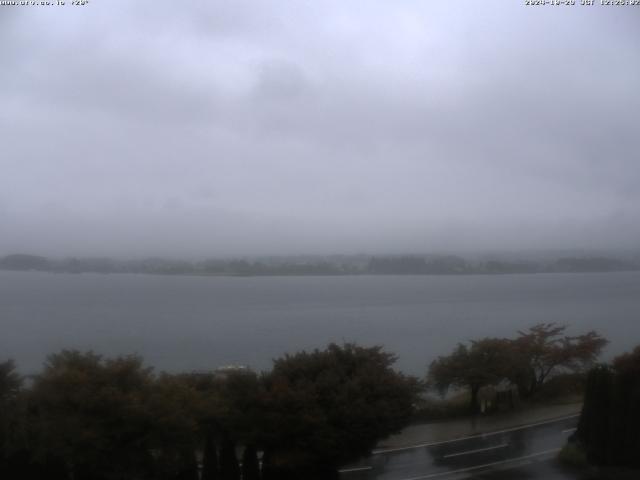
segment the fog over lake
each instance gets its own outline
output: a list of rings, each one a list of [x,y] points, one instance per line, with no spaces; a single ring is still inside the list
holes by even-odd
[[[0,272],[0,353],[15,359],[24,373],[38,371],[46,355],[62,348],[92,349],[107,355],[137,353],[158,370],[176,371],[209,369],[228,364],[246,364],[257,370],[269,368],[272,359],[284,353],[324,346],[329,342],[354,341],[364,345],[381,344],[399,356],[397,366],[408,373],[422,375],[433,357],[450,352],[457,342],[489,336],[512,336],[518,330],[542,321],[569,324],[571,334],[596,329],[611,341],[605,353],[606,358],[633,347],[640,338],[640,272],[589,274],[431,276],[264,277],[260,278],[28,273]]]
[[[173,257],[184,258],[258,255],[454,253],[540,249],[636,250],[640,239],[640,175],[638,122],[640,70],[638,7],[526,7],[523,1],[498,0],[445,2],[380,1],[260,2],[251,1],[161,2],[153,0],[91,0],[86,8],[3,8],[0,18],[0,40],[5,47],[1,53],[0,120],[0,254],[31,253],[49,256]]]

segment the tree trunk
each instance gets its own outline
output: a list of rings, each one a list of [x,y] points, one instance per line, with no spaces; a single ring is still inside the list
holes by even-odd
[[[478,385],[472,385],[470,389],[471,398],[470,399],[470,411],[472,415],[475,415],[479,413],[478,394],[479,394],[480,386]]]
[[[271,459],[272,455],[270,454],[269,450],[265,449],[263,453],[262,462],[261,474],[262,480],[277,480],[276,472],[274,472]]]
[[[175,478],[177,480],[198,480],[198,472],[197,463],[194,452],[193,452],[187,450],[180,455],[182,464],[178,473]]]
[[[260,480],[260,473],[258,460],[256,448],[252,445],[248,445],[245,449],[243,454],[242,469],[242,480]]]
[[[239,480],[240,476],[240,471],[236,455],[234,442],[230,438],[225,438],[222,442],[220,464],[221,480]]]
[[[217,480],[220,478],[218,462],[218,456],[215,441],[212,434],[208,434],[205,440],[203,459],[202,480]]]
[[[534,396],[538,389],[539,384],[537,378],[534,376],[531,380],[527,395],[528,398],[532,398]]]

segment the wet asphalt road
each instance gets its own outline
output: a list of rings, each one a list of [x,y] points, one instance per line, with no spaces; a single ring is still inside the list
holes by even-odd
[[[569,479],[576,478],[560,470],[552,460],[574,430],[577,424],[578,415],[568,417],[449,441],[418,445],[402,448],[375,451],[370,457],[356,464],[345,467],[341,470],[341,480],[413,480],[475,478],[502,480],[523,479]]]

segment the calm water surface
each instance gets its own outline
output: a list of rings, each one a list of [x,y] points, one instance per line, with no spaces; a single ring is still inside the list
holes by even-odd
[[[423,374],[429,362],[437,355],[448,353],[457,342],[487,336],[507,336],[538,322],[561,322],[569,325],[573,333],[596,329],[612,341],[605,354],[609,357],[640,343],[640,273],[507,275],[497,276],[375,276],[331,277],[270,277],[254,278],[84,274],[78,275],[35,273],[0,272],[0,360],[12,356],[24,372],[38,371],[46,355],[62,348],[92,349],[103,354],[140,353],[150,365],[170,371],[213,368],[230,363],[246,364],[258,369],[268,369],[272,359],[286,352],[325,346],[329,342],[355,341],[364,345],[380,344],[399,355],[398,367],[409,373]]]

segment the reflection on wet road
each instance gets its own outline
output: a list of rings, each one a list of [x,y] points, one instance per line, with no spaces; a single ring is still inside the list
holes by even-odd
[[[497,478],[497,472],[506,473],[506,469],[518,469],[522,472],[515,477],[500,474],[499,478],[538,478],[537,476],[523,475],[524,471],[541,469],[540,462],[554,457],[567,440],[568,436],[574,431],[578,420],[578,414],[563,418],[449,441],[417,445],[406,447],[374,451],[370,457],[357,464],[348,466],[341,470],[341,480],[412,480],[443,479],[478,476],[482,478]],[[539,478],[553,478],[548,472]],[[559,474],[558,478],[569,478]]]

